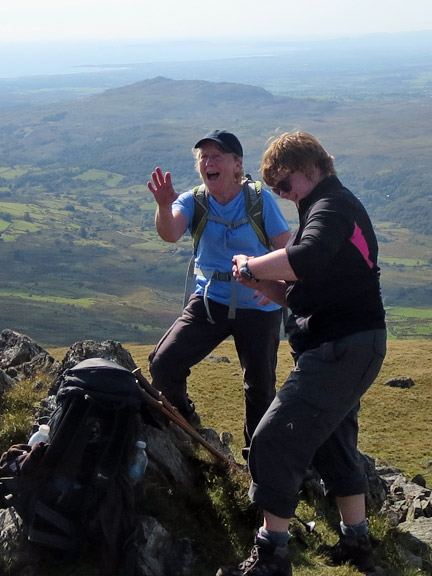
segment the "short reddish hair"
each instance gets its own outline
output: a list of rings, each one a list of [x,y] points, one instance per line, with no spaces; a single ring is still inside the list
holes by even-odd
[[[285,133],[278,137],[272,142],[264,153],[261,165],[261,170],[264,181],[271,187],[277,183],[277,175],[282,171],[290,173],[297,172],[303,173],[306,177],[311,178],[316,167],[320,169],[321,173],[326,176],[337,174],[333,162],[334,158],[328,154],[315,137],[308,133],[296,131],[298,132]]]

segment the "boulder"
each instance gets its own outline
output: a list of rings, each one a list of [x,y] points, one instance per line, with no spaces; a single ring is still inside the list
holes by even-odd
[[[35,378],[37,376],[44,375],[51,376],[58,370],[58,362],[45,350],[29,337],[9,329],[4,329],[1,334],[0,347],[0,369],[4,371],[10,378],[18,380]]]
[[[92,340],[87,340],[73,344],[60,364],[58,364],[54,375],[54,380],[49,393],[55,395],[62,382],[62,378],[65,371],[71,368],[80,362],[87,359],[97,357],[115,361],[120,365],[132,371],[137,367],[130,353],[118,342],[111,340],[100,342]]]

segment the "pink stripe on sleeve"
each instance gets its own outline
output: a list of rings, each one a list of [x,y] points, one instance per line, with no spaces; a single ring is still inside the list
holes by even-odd
[[[362,231],[356,222],[355,225],[354,232],[350,239],[353,244],[360,252],[370,268],[372,268],[373,264],[369,257],[369,249],[366,241]]]

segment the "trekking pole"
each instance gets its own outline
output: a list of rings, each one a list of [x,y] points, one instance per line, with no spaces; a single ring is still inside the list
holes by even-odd
[[[231,466],[239,467],[237,464],[218,450],[201,436],[187,421],[180,413],[164,396],[161,392],[154,388],[141,372],[141,368],[135,368],[132,372],[140,385],[147,398],[153,406],[157,407],[167,418],[181,428],[188,434],[200,443],[211,454],[220,461]]]
[[[293,517],[302,524],[308,534],[310,534],[314,532],[316,524],[315,521],[311,521],[307,522],[299,517],[300,516],[296,515]]]
[[[187,421],[181,414],[166,398],[161,392],[152,386],[152,385],[145,377],[142,373],[140,368],[135,368],[132,372],[143,389],[161,404],[162,404],[167,411],[174,416],[176,420],[182,421],[185,425],[190,426],[190,425]]]

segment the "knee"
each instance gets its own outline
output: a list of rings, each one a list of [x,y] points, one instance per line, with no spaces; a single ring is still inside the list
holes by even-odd
[[[255,378],[245,378],[243,382],[243,388],[247,399],[259,410],[264,413],[270,405],[276,395],[276,389],[275,380],[273,376],[258,378],[257,379],[255,374]]]
[[[174,386],[181,385],[185,385],[188,375],[189,377],[190,372],[189,368],[182,363],[177,356],[173,355],[168,352],[161,353],[157,352],[149,358],[149,371],[154,385],[160,390],[166,394],[166,391]]]
[[[252,444],[255,454],[266,455],[279,444],[280,437],[277,429],[275,430],[272,420],[267,420],[265,414],[253,433]]]
[[[163,358],[161,354],[155,353],[150,357],[149,366],[149,371],[151,375],[153,382],[157,384],[166,380],[170,377],[170,372],[171,372],[169,368],[171,363]]]

